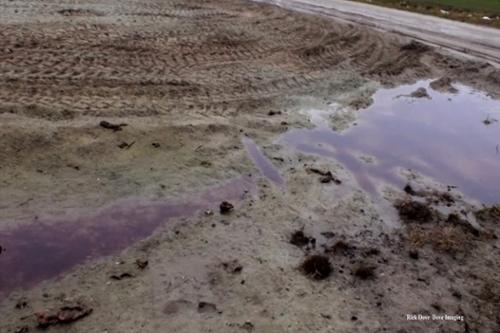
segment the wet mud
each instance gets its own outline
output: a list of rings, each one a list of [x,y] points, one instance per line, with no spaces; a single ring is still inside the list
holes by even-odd
[[[151,236],[156,229],[168,222],[169,219],[193,216],[198,212],[215,208],[224,200],[239,201],[253,194],[255,187],[250,177],[243,177],[209,189],[202,193],[192,195],[180,200],[149,202],[137,199],[129,199],[106,208],[92,216],[45,218],[38,218],[30,224],[0,232],[0,242],[4,250],[0,258],[0,293],[7,294],[12,290],[31,287],[46,279],[53,278],[79,264],[95,259],[113,254],[130,246],[140,240]]]

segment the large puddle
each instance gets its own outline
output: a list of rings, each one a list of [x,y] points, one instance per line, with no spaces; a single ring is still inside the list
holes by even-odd
[[[412,85],[407,85],[392,89],[380,89],[374,96],[374,103],[366,109],[358,112],[357,125],[340,133],[331,130],[328,120],[318,121],[318,114],[323,114],[323,119],[327,118],[323,112],[312,110],[310,119],[318,125],[312,129],[292,129],[280,138],[279,143],[291,146],[300,152],[331,157],[340,162],[353,173],[361,187],[369,192],[375,192],[377,184],[382,181],[401,187],[407,182],[400,175],[401,168],[410,169],[448,185],[455,185],[465,194],[484,203],[498,203],[500,199],[500,124],[495,119],[500,120],[500,101],[493,100],[482,93],[461,85],[454,85],[460,91],[456,94],[442,93],[432,90],[429,86],[430,81],[425,81]],[[422,87],[427,89],[430,98],[414,98],[409,95],[417,89]],[[373,163],[362,160],[362,156],[374,157]]]
[[[43,280],[55,277],[76,265],[91,259],[116,253],[134,243],[151,235],[155,229],[172,218],[190,216],[202,210],[215,208],[224,200],[242,200],[256,190],[253,179],[245,177],[231,180],[225,184],[210,188],[203,192],[179,200],[148,202],[132,199],[121,202],[103,209],[94,215],[90,216],[59,218],[54,220],[40,219],[28,225],[23,225],[8,231],[0,232],[0,243],[3,248],[0,258],[0,295],[21,288],[28,288]]]

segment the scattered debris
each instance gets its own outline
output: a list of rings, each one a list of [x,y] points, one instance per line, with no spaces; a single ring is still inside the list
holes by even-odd
[[[326,254],[327,253],[334,254],[351,255],[355,247],[342,240],[341,240],[339,241],[338,241],[333,245],[325,249]]]
[[[457,89],[452,85],[452,81],[451,78],[447,77],[443,77],[441,78],[431,82],[430,86],[433,90],[441,92],[446,92],[454,94],[458,93],[458,89]]]
[[[276,111],[272,110],[268,112],[268,115],[271,116],[277,115],[281,115],[283,113],[280,111]]]
[[[489,114],[485,120],[483,120],[483,123],[486,125],[490,125],[498,121],[498,120],[494,118],[490,118]]]
[[[16,333],[25,333],[29,332],[29,327],[27,326],[21,326],[23,327],[19,327],[13,332]]]
[[[471,224],[466,220],[461,218],[459,214],[455,213],[450,213],[447,218],[446,222],[453,225],[461,227],[464,231],[469,232],[475,236],[479,236],[480,232],[478,229],[477,229]]]
[[[314,237],[310,237],[306,236],[302,230],[297,230],[292,233],[292,234],[289,242],[294,245],[299,247],[303,247],[308,245],[311,243],[312,246],[314,246],[316,242],[316,240]]]
[[[16,309],[23,309],[27,307],[28,305],[27,301],[23,298],[19,300],[18,300],[15,306]]]
[[[113,124],[107,121],[102,121],[98,124],[103,128],[112,130],[116,132],[117,131],[121,131],[123,126],[124,127],[128,125],[129,124],[124,123],[118,124]]]
[[[375,266],[359,265],[354,271],[354,275],[359,278],[363,280],[374,279],[375,277]]]
[[[332,316],[327,314],[321,313],[320,312],[321,317],[325,318],[326,319],[331,319],[332,317]]]
[[[495,206],[485,207],[479,210],[474,213],[477,218],[482,221],[488,221],[500,223],[500,205],[493,205]]]
[[[198,303],[198,312],[201,313],[209,313],[218,312],[216,305],[212,303],[202,301]]]
[[[408,194],[413,196],[417,194],[415,190],[414,190],[410,184],[408,184],[404,187],[404,191]]]
[[[242,272],[243,268],[243,267],[236,259],[231,261],[225,262],[223,262],[222,265],[225,271],[232,274],[238,274]]]
[[[326,256],[320,255],[312,255],[305,258],[300,267],[305,274],[313,279],[317,280],[321,280],[329,277],[332,273],[333,269],[331,264],[329,260]]]
[[[204,211],[204,214],[207,216],[212,216],[214,213],[212,210],[208,209]]]
[[[118,146],[120,149],[126,149],[124,148],[128,149],[132,147],[135,143],[135,141],[131,142],[130,144],[125,142],[120,143]]]
[[[92,10],[75,8],[76,9],[70,8],[66,9],[58,10],[57,13],[64,16],[100,16],[101,14]]]
[[[223,214],[229,214],[234,208],[233,204],[230,203],[226,201],[223,201],[220,205],[220,213]]]
[[[324,171],[319,169],[313,168],[308,168],[308,171],[321,175],[320,182],[322,183],[326,183],[333,182],[338,185],[342,183],[343,182],[332,175],[331,171]]]
[[[206,167],[211,167],[212,165],[213,164],[209,161],[204,161],[206,160],[200,162],[200,164],[201,166]]]
[[[430,47],[427,45],[422,43],[415,40],[412,40],[412,41],[400,47],[401,51],[410,51],[420,53],[426,52],[430,50]]]
[[[419,252],[416,250],[410,250],[409,252],[409,256],[411,259],[418,260],[419,258]]]
[[[417,201],[408,200],[406,201],[402,201],[395,205],[396,209],[397,209],[402,220],[406,222],[419,222],[423,223],[431,221],[433,216],[432,210],[425,204]]]
[[[375,248],[370,248],[364,251],[364,256],[376,256],[380,254],[381,253],[379,249]]]
[[[321,232],[321,235],[326,238],[329,239],[333,238],[334,236],[335,238],[335,233],[333,232],[328,231],[324,232]]]
[[[244,324],[240,325],[240,328],[250,332],[251,331],[253,331],[254,327],[254,326],[250,321],[246,321]]]
[[[431,98],[430,96],[425,88],[421,87],[422,88],[419,88],[410,94],[410,97],[417,98],[426,98],[430,99]]]
[[[123,273],[116,274],[112,274],[110,277],[111,279],[116,280],[120,280],[128,278],[132,278],[133,276],[132,274],[127,272],[123,272]]]
[[[80,167],[78,165],[68,164],[67,163],[67,167],[72,168],[78,171],[80,170]]]
[[[149,263],[148,260],[138,259],[136,261],[136,267],[137,265],[138,269],[143,270],[147,267]]]
[[[73,322],[87,316],[92,313],[93,309],[82,304],[76,304],[78,305],[64,306],[55,312],[51,311],[46,311],[36,312],[35,314],[38,323],[38,327],[43,328],[59,324],[65,324]]]

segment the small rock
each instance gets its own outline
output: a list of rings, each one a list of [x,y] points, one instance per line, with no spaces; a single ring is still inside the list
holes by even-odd
[[[136,261],[136,265],[140,270],[144,270],[148,265],[149,264],[148,260],[138,259]]]
[[[281,115],[283,113],[280,111],[276,111],[272,110],[268,112],[268,115],[271,116],[277,115]]]
[[[410,250],[409,252],[409,256],[411,259],[418,260],[419,258],[419,252],[416,250]]]
[[[243,266],[237,261],[239,260],[234,260],[230,261],[222,263],[222,265],[225,271],[232,274],[238,274],[242,272],[243,268]]]
[[[113,124],[109,122],[105,121],[102,121],[98,124],[103,128],[112,130],[116,132],[116,131],[120,131],[123,129],[121,128],[128,125],[125,123],[117,124]]]
[[[419,88],[410,94],[410,97],[417,98],[429,98],[430,100],[430,97],[426,89],[422,87],[420,88]]]
[[[306,236],[302,230],[296,230],[296,231],[292,233],[291,237],[289,242],[294,245],[300,247],[302,247],[306,246],[310,243],[315,243],[315,238]]]
[[[25,299],[22,299],[18,300],[18,301],[15,306],[16,309],[23,309],[27,307],[28,305],[27,301]]]
[[[198,312],[201,313],[209,313],[218,312],[216,305],[212,303],[202,301],[198,303]]]
[[[220,205],[220,213],[223,214],[229,214],[234,208],[233,204],[230,203],[226,201],[223,201]]]
[[[410,184],[408,184],[404,187],[404,191],[408,194],[414,196],[412,195],[416,195],[416,192],[415,191]]]
[[[432,210],[425,204],[417,201],[408,200],[406,201],[402,201],[395,205],[399,212],[400,217],[407,222],[419,222],[423,223],[431,221],[433,216]]]

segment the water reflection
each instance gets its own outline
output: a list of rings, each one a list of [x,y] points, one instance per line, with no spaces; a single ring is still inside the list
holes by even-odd
[[[298,151],[335,158],[354,174],[360,185],[369,192],[374,192],[376,181],[383,180],[400,187],[404,185],[405,180],[399,176],[398,168],[412,169],[445,184],[456,185],[465,194],[486,203],[500,202],[500,155],[498,149],[500,142],[500,123],[492,121],[488,126],[483,122],[487,119],[500,119],[500,101],[493,100],[482,93],[465,86],[455,85],[460,91],[456,94],[439,93],[429,88],[430,81],[425,81],[412,85],[407,85],[392,89],[383,89],[374,94],[374,103],[365,110],[359,111],[357,125],[341,133],[332,131],[326,121],[312,129],[293,129],[283,135],[278,142],[294,147]],[[410,96],[412,92],[422,87],[427,89],[430,98],[414,98]],[[359,155],[367,155],[375,157],[376,163],[366,163],[359,159]]]

